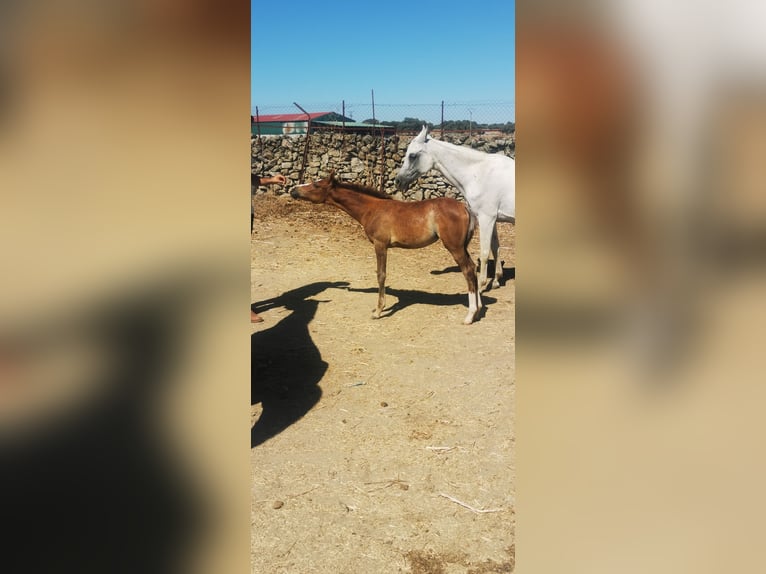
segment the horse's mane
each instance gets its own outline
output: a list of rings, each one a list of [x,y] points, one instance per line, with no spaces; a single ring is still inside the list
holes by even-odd
[[[458,145],[447,141],[434,138],[430,138],[428,142],[438,142],[446,147],[457,151],[467,156],[477,159],[483,159],[492,155],[501,155],[499,154],[494,154],[463,145]]]
[[[389,195],[381,192],[373,188],[356,183],[341,181],[333,177],[334,184],[350,190],[370,196],[381,199],[391,200],[393,198]]]

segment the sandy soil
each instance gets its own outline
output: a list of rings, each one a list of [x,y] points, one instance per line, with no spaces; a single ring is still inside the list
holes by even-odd
[[[251,268],[253,305],[265,321],[252,327],[252,478],[251,535],[252,572],[265,573],[504,573],[514,571],[514,365],[515,331],[514,230],[510,224],[500,224],[501,257],[506,267],[506,284],[483,295],[487,313],[474,325],[461,325],[467,308],[466,283],[448,252],[438,243],[420,250],[389,250],[386,312],[380,320],[370,318],[376,299],[375,256],[359,224],[340,211],[269,194],[256,197],[256,228],[253,234]],[[478,260],[478,231],[469,250]]]

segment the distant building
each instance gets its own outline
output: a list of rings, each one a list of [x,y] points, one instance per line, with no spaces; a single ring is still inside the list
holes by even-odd
[[[305,135],[309,128],[309,121],[304,113],[278,114],[251,116],[251,135]],[[352,119],[333,112],[309,112],[311,133],[330,129],[352,133],[373,133],[379,134],[381,129],[387,134],[395,133],[395,127],[386,125],[356,122]]]

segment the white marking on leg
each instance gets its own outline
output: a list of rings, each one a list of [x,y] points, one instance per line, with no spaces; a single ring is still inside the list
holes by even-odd
[[[497,288],[500,287],[500,282],[503,278],[503,268],[502,263],[499,258],[499,241],[497,229],[497,223],[493,227],[493,232],[491,246],[491,250],[492,256],[495,262],[495,280],[493,283],[493,288]]]
[[[476,292],[468,291],[468,303],[469,309],[465,319],[464,320],[464,324],[471,324],[475,319],[478,312]]]
[[[488,260],[490,252],[494,222],[486,217],[479,217],[480,247],[480,265],[479,288],[480,292],[488,287]]]

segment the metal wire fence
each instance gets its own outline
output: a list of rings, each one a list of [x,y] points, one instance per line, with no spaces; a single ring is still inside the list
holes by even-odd
[[[455,144],[467,146],[489,153],[502,153],[515,158],[515,137],[513,104],[505,102],[386,105],[376,105],[374,112],[371,104],[348,104],[343,101],[338,105],[325,104],[303,105],[297,102],[290,106],[267,106],[255,108],[251,136],[251,171],[256,174],[281,173],[294,185],[336,171],[340,177],[373,186],[390,194],[397,193],[394,179],[412,136],[421,130],[423,123],[428,123],[436,137]],[[439,174],[428,174],[410,189],[408,199],[418,199],[452,193],[449,185]],[[328,112],[336,114],[330,119],[325,119]],[[337,121],[340,115],[346,121]],[[363,122],[375,119],[373,124]],[[384,125],[388,121],[395,125]]]
[[[275,114],[301,114],[303,109],[309,112],[333,112],[354,122],[377,123],[395,123],[397,132],[409,132],[419,130],[423,123],[447,132],[465,132],[477,129],[503,129],[511,132],[515,123],[515,103],[511,101],[472,101],[468,102],[442,101],[434,103],[412,104],[394,104],[373,102],[358,103],[343,100],[336,102],[324,102],[312,103],[298,102],[300,109],[295,103],[280,105],[254,105],[251,110],[251,116],[257,117]]]

